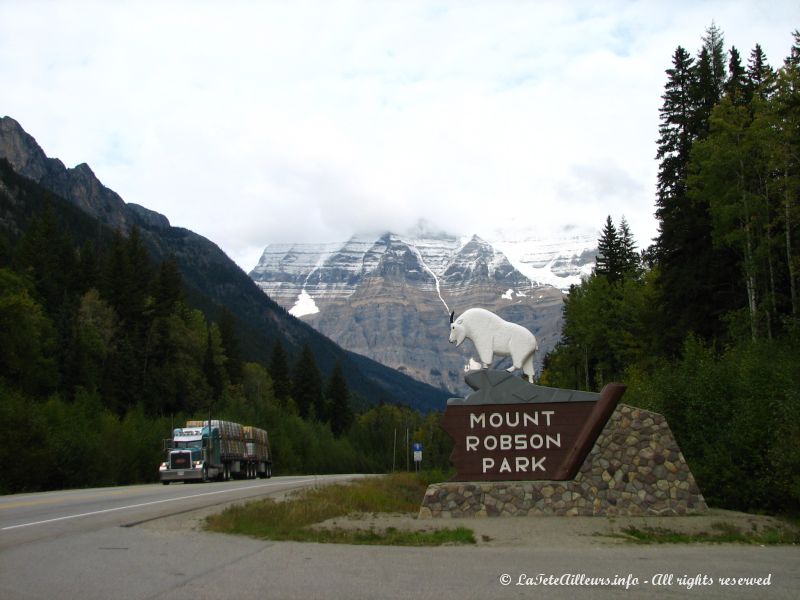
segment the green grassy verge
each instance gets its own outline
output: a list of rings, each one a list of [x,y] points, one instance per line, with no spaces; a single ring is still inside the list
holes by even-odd
[[[426,546],[455,543],[475,544],[473,531],[465,528],[445,528],[432,531],[404,531],[393,528],[356,530],[338,527],[318,529],[313,526],[324,521],[357,513],[403,513],[416,514],[426,489],[429,476],[402,473],[386,476],[365,478],[346,485],[327,485],[314,489],[305,489],[280,502],[268,499],[230,507],[219,514],[207,518],[206,529],[217,532],[247,535],[264,539],[356,544]]]
[[[711,525],[711,532],[688,533],[678,532],[664,528],[652,527],[639,528],[631,526],[622,530],[622,534],[614,535],[638,544],[652,544],[675,543],[679,544],[694,543],[733,543],[767,545],[800,544],[800,529],[789,525],[782,527],[747,531],[741,529],[730,523],[719,522]]]

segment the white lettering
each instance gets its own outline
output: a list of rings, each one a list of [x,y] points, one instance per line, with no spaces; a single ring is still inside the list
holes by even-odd
[[[512,443],[512,439],[510,435],[504,434],[500,436],[500,450],[510,450]]]
[[[466,435],[466,451],[472,451],[477,450],[480,439],[478,436],[470,435]]]
[[[503,422],[503,416],[499,413],[492,413],[489,417],[489,423],[491,426],[496,428],[502,426]]]
[[[525,426],[529,423],[538,426],[538,417],[539,413],[537,411],[532,415],[524,412],[523,419],[523,426]]]
[[[531,466],[531,472],[533,472],[537,470],[538,469],[542,469],[540,470],[545,471],[543,464],[546,459],[546,457],[542,457],[538,461],[535,457],[531,457],[533,462]]]
[[[533,434],[530,438],[530,445],[532,449],[539,449],[543,446],[544,441],[543,437],[539,434]]]
[[[530,462],[528,458],[524,456],[516,456],[516,472],[526,472],[529,466]]]
[[[552,411],[542,411],[542,412],[546,417],[547,423],[546,423],[548,427],[551,425],[551,421],[550,417],[554,414],[554,411],[550,410]]]
[[[483,467],[482,472],[485,473],[490,469],[494,467],[495,462],[493,458],[488,457],[484,457],[482,467]]]
[[[557,433],[555,437],[551,436],[548,433],[546,436],[546,444],[547,448],[551,448],[551,443],[557,447],[561,447],[560,433]]]
[[[501,472],[508,471],[506,472],[511,472],[511,468],[508,462],[507,458],[504,458],[500,468],[499,471]]]
[[[491,451],[497,449],[497,438],[494,436],[485,436],[483,445],[485,449]]]
[[[478,424],[483,428],[485,428],[485,414],[476,415],[472,412],[470,415],[470,429],[474,429],[475,425]]]
[[[519,450],[523,450],[527,449],[527,442],[525,434],[517,434],[514,436],[515,444],[515,449]]]

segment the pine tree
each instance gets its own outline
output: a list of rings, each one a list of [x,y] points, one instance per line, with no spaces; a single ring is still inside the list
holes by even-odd
[[[176,303],[183,301],[183,288],[182,277],[178,268],[175,256],[171,256],[160,264],[155,282],[154,289],[155,316],[160,317],[164,317],[172,313]]]
[[[751,95],[745,70],[741,63],[741,57],[734,45],[729,52],[728,76],[724,86],[725,93],[735,105],[744,105],[749,104]]]
[[[621,254],[621,270],[623,277],[638,276],[641,266],[641,255],[636,249],[636,244],[628,223],[624,216],[621,219],[618,233],[620,242]]]
[[[331,429],[335,436],[339,437],[350,428],[354,420],[354,416],[351,408],[349,404],[349,391],[339,362],[337,362],[327,385],[326,394],[329,410],[329,418]]]
[[[242,381],[243,369],[243,362],[241,354],[239,339],[236,330],[236,319],[233,314],[227,307],[223,307],[220,313],[219,327],[222,345],[224,349],[226,358],[225,366],[230,382],[234,384],[238,384]]]
[[[280,339],[276,339],[272,352],[268,369],[272,379],[274,395],[277,400],[284,405],[292,393],[291,382],[286,354]]]
[[[697,82],[694,93],[696,108],[694,118],[694,129],[700,137],[704,137],[708,132],[710,115],[714,107],[722,96],[725,85],[726,65],[724,49],[724,39],[721,30],[713,23],[707,30],[697,62]]]
[[[660,158],[656,215],[659,221],[659,235],[657,241],[658,275],[656,282],[663,322],[659,326],[663,332],[664,350],[669,353],[678,352],[686,335],[691,331],[707,340],[715,339],[724,329],[723,316],[729,312],[737,292],[736,260],[730,249],[713,247],[712,224],[708,203],[699,195],[690,198],[687,192],[692,149],[696,141],[708,135],[710,116],[724,89],[726,67],[724,57],[722,32],[713,24],[707,30],[695,67],[686,68],[687,59],[684,53],[677,53],[673,61],[684,67],[670,70],[662,109],[658,158]],[[676,87],[688,95],[688,102],[677,104],[675,99],[684,97],[673,92]],[[678,74],[688,70],[688,86],[681,88]],[[688,104],[690,116],[688,123],[680,119],[686,114],[680,109]]]
[[[596,267],[595,271],[597,275],[606,277],[611,284],[622,279],[623,268],[622,263],[623,260],[621,242],[619,235],[614,225],[610,215],[609,215],[598,242],[598,254],[596,258]]]
[[[658,149],[656,157],[659,162],[656,207],[656,215],[659,221],[660,232],[657,247],[657,252],[662,260],[676,250],[680,242],[679,220],[686,201],[686,188],[687,168],[691,147],[695,136],[694,125],[695,106],[693,97],[696,84],[696,77],[693,60],[685,50],[679,46],[673,56],[673,67],[666,71],[668,77],[663,98],[664,102],[660,110],[661,122],[659,129]]]
[[[750,97],[758,96],[762,101],[771,96],[774,90],[774,72],[768,63],[766,56],[759,44],[756,44],[752,51],[748,62],[747,77]]]
[[[207,340],[205,354],[203,364],[203,372],[212,393],[212,402],[217,403],[221,398],[225,383],[222,368],[219,362],[215,346],[215,341],[212,335],[212,329],[209,325],[207,329]]]
[[[301,417],[306,418],[310,416],[320,417],[317,412],[323,404],[322,378],[314,357],[309,346],[305,343],[295,366],[292,381],[292,396],[296,403]]]

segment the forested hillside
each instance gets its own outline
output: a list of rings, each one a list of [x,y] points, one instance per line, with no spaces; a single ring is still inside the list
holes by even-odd
[[[427,443],[428,457],[444,465],[449,452],[437,428],[435,415],[426,417],[410,409],[384,404],[356,415],[342,368],[337,364],[328,377],[322,373],[307,345],[297,357],[289,357],[279,340],[274,346],[269,365],[243,361],[237,322],[223,307],[215,320],[186,301],[187,289],[173,256],[155,264],[135,227],[127,237],[106,227],[80,209],[16,173],[5,160],[0,160],[0,416],[6,428],[5,443],[0,446],[0,460],[8,466],[0,483],[0,493],[79,486],[120,484],[156,480],[163,438],[186,419],[213,415],[269,429],[277,473],[300,472],[382,471],[404,463],[404,443],[393,448],[394,433]]]
[[[800,260],[800,33],[796,32],[788,55],[778,69],[772,68],[758,43],[745,63],[735,46],[725,51],[722,31],[711,25],[695,58],[679,45],[667,72],[657,150],[659,165],[656,202],[659,233],[654,245],[640,252],[623,217],[617,227],[610,216],[602,230],[596,272],[570,292],[565,308],[563,342],[546,358],[542,383],[596,390],[612,379],[630,384],[624,401],[665,414],[705,496],[712,504],[741,509],[795,511],[800,507],[800,340],[797,285]]]

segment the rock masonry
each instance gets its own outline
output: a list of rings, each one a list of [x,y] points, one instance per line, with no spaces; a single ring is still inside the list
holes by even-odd
[[[644,515],[665,516],[703,513],[708,509],[705,501],[664,417],[649,411],[620,404],[607,423],[574,480],[566,481],[470,482],[447,482],[430,485],[423,500],[419,518],[506,516],[610,516],[619,515],[640,516]]]

